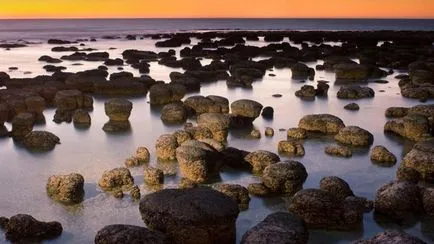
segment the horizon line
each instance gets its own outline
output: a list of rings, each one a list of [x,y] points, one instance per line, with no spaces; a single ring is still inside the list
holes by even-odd
[[[291,20],[316,19],[320,20],[333,19],[337,20],[341,19],[346,20],[361,20],[359,19],[366,20],[434,20],[434,17],[379,17],[25,17],[21,18],[21,17],[6,18],[0,17],[0,20],[109,20],[114,19],[134,20],[147,19],[151,20],[168,19],[178,20],[189,19],[208,19],[212,20],[225,19],[235,19],[233,20],[241,19],[262,19]]]

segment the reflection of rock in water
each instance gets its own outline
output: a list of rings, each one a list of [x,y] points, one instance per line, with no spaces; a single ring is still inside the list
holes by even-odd
[[[418,220],[415,216],[409,214],[409,215],[404,218],[399,219],[395,219],[380,213],[374,211],[373,216],[374,219],[377,225],[385,229],[400,228],[404,228],[406,229],[414,227],[417,224]]]
[[[104,123],[103,129],[105,132],[114,133],[123,132],[127,132],[131,130],[131,126],[129,121],[110,121],[105,124]]]
[[[434,242],[434,216],[430,216],[432,217],[426,217],[421,220],[421,231],[423,235],[424,236],[431,241]]]

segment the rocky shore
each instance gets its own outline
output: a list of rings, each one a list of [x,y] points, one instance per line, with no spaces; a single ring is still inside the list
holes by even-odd
[[[100,223],[100,230],[94,233],[94,242],[99,244],[116,243],[237,243],[238,220],[243,211],[248,211],[252,199],[285,199],[284,211],[274,211],[243,234],[238,233],[240,243],[308,243],[311,233],[337,231],[342,233],[363,231],[366,216],[373,211],[374,222],[380,226],[385,222],[399,225],[409,220],[418,221],[434,217],[434,44],[434,32],[380,31],[370,32],[273,31],[172,33],[104,38],[131,41],[142,39],[152,41],[154,47],[149,51],[136,46],[118,52],[121,57],[112,57],[107,50],[95,50],[91,44],[101,40],[64,40],[50,39],[46,44],[53,48],[38,59],[46,73],[32,78],[17,78],[11,69],[0,72],[0,138],[12,141],[32,153],[48,154],[66,145],[60,143],[67,139],[40,128],[41,124],[53,122],[62,127],[71,123],[82,131],[94,127],[94,103],[103,100],[104,126],[97,128],[112,137],[134,132],[130,121],[144,112],[135,106],[136,99],[146,99],[150,108],[161,119],[140,125],[155,128],[155,122],[170,127],[145,145],[129,149],[135,152],[114,168],[101,168],[97,181],[87,179],[84,172],[60,172],[52,175],[44,182],[47,198],[63,207],[77,206],[86,202],[86,183],[94,184],[100,194],[132,204],[144,226],[117,223]],[[326,101],[331,98],[346,102],[339,109],[355,116],[362,116],[370,102],[374,102],[382,91],[371,89],[372,84],[398,88],[400,99],[412,101],[416,106],[397,107],[380,104],[385,123],[375,125],[375,129],[355,123],[368,117],[339,117],[331,112],[318,109],[317,113],[305,113],[297,119],[299,124],[289,124],[283,129],[271,127],[273,119],[281,114],[281,107],[273,107],[253,97],[232,97],[217,93],[200,93],[203,87],[222,82],[228,89],[255,90],[255,83],[265,82],[268,73],[279,69],[288,69],[287,82],[303,83],[299,90],[286,91],[273,95],[273,99],[292,96],[311,107],[315,100]],[[311,173],[318,174],[305,157],[313,153],[317,161],[346,160],[349,164],[363,153],[368,154],[366,162],[386,170],[396,177],[381,180],[381,186],[368,197],[360,196],[345,179],[346,175],[325,175],[315,184],[304,187]],[[65,222],[44,222],[25,213],[7,217],[0,217],[0,226],[10,243],[30,243],[58,238],[64,231],[74,235],[64,228]],[[356,238],[354,243],[426,243],[422,239],[399,231],[383,228],[383,232],[364,240]],[[241,133],[241,140],[252,141],[278,139],[278,144],[264,148],[235,147],[231,140]],[[398,156],[389,146],[379,145],[377,137],[379,130],[397,145],[410,145],[406,152]],[[168,74],[169,80],[157,80],[151,77],[151,70],[157,66],[178,69]],[[70,72],[71,62],[99,64],[99,68]],[[248,175],[249,181],[227,182],[220,177],[226,173]],[[0,44],[0,48],[14,50],[32,48],[32,44],[20,45]],[[334,74],[335,80],[320,80],[317,73],[324,71]],[[154,165],[154,161],[176,165],[173,171]],[[312,143],[321,143],[321,151],[306,150]],[[52,108],[54,112],[53,118],[46,118],[44,113]],[[266,120],[269,126],[257,126]],[[126,66],[135,72],[125,71]],[[253,45],[260,40],[263,45]],[[393,78],[398,82],[388,83]]]

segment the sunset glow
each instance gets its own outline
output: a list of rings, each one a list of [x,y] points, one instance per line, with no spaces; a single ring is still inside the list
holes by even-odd
[[[139,0],[24,0],[18,1],[0,0],[1,5],[0,12],[0,18],[160,18],[180,18],[221,17],[254,17],[265,18],[270,17],[311,18],[434,18],[434,0],[311,0],[305,1],[301,0],[224,0],[214,1],[192,0],[157,0],[153,1]]]

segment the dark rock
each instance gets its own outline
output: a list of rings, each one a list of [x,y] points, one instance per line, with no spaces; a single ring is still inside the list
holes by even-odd
[[[106,226],[97,232],[94,242],[96,244],[116,244],[120,243],[127,244],[146,244],[150,243],[155,244],[166,244],[170,243],[165,235],[161,233],[152,231],[146,228],[137,226],[127,225],[119,225],[110,225]]]
[[[62,225],[58,222],[42,222],[37,220],[30,215],[22,214],[18,214],[10,218],[6,226],[5,231],[5,235],[6,239],[14,243],[29,243],[38,242],[42,241],[56,238],[61,235],[63,230]]]

